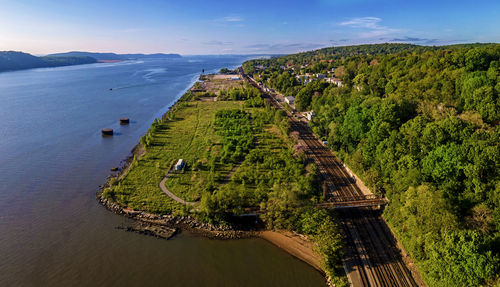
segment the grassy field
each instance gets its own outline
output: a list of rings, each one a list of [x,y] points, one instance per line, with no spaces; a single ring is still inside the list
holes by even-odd
[[[318,249],[325,269],[337,282],[346,283],[345,277],[336,271],[340,263],[341,244],[336,225],[325,210],[315,209],[311,204],[320,200],[320,190],[316,180],[317,172],[314,164],[307,163],[297,150],[292,149],[296,142],[288,133],[288,119],[283,112],[266,107],[248,107],[248,101],[216,101],[203,99],[191,100],[197,96],[187,93],[161,121],[155,121],[148,132],[141,140],[141,147],[146,151],[139,158],[135,158],[120,179],[110,179],[110,186],[103,191],[103,196],[130,208],[157,214],[189,214],[188,207],[173,200],[161,191],[159,184],[180,157],[187,163],[182,172],[174,172],[166,181],[166,187],[177,196],[185,200],[198,202],[192,210],[197,218],[205,222],[231,224],[232,214],[241,214],[247,212],[247,208],[259,206],[265,211],[261,218],[269,228],[293,230],[310,236],[322,249]]]
[[[219,156],[222,148],[221,137],[217,134],[214,125],[216,111],[228,109],[241,109],[243,102],[239,101],[197,101],[182,102],[177,108],[172,119],[160,122],[156,127],[151,127],[149,134],[150,139],[144,155],[139,159],[134,160],[128,172],[119,181],[112,181],[111,187],[104,191],[104,196],[110,198],[123,205],[136,210],[142,210],[159,214],[178,213],[183,214],[187,212],[186,207],[176,202],[163,193],[159,187],[159,183],[180,157],[185,160],[186,166],[181,173],[172,173],[164,185],[174,194],[187,201],[200,201],[208,186],[212,184],[212,189],[219,189],[224,186],[232,190],[239,190],[248,197],[254,198],[253,202],[259,202],[266,198],[268,192],[273,190],[268,181],[276,177],[276,171],[263,164],[257,164],[249,160],[245,160],[238,164],[230,163],[222,163]],[[283,153],[289,153],[288,149],[292,144],[291,140],[276,125],[257,123],[256,119],[252,124],[255,138],[255,147],[251,153],[266,152],[279,160]],[[264,108],[244,108],[254,119],[263,113]],[[282,178],[281,183],[291,188],[295,180]],[[291,161],[288,158],[280,161]],[[285,164],[282,169],[287,168]],[[249,178],[254,176],[259,178]]]
[[[184,213],[184,207],[167,196],[160,190],[159,183],[177,159],[183,158],[191,168],[197,162],[205,164],[215,156],[220,148],[220,139],[215,133],[213,126],[215,114],[218,110],[240,108],[243,103],[235,101],[222,101],[216,102],[192,101],[186,103],[175,112],[175,119],[160,123],[156,129],[151,132],[151,140],[145,154],[140,160],[136,160],[123,178],[109,189],[104,192],[105,196],[109,197],[122,204],[137,210],[142,210],[162,214],[174,212]],[[209,174],[208,170],[201,168],[196,171],[186,171],[181,174],[174,174],[167,182],[166,187],[180,197],[188,201],[199,199],[204,184]],[[229,173],[232,167],[217,164],[217,171]]]

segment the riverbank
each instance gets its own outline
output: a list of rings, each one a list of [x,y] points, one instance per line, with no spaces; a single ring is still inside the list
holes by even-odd
[[[265,106],[258,90],[244,86],[241,79],[204,79],[203,83],[194,84],[196,92],[189,91],[174,104],[167,113],[153,123],[150,130],[141,140],[118,173],[113,174],[97,194],[98,200],[111,211],[143,223],[126,230],[168,239],[183,230],[212,239],[235,239],[255,237],[263,238],[297,258],[305,262],[323,274],[333,272],[322,270],[321,265],[326,252],[337,250],[337,239],[330,241],[316,233],[335,234],[335,226],[325,211],[305,207],[299,208],[303,204],[289,200],[288,196],[303,200],[309,197],[305,203],[317,200],[315,184],[316,172],[313,164],[304,161],[292,148],[295,144],[288,134],[288,119],[278,111]],[[316,237],[308,237],[288,231],[273,232],[264,228],[262,222],[257,226],[253,218],[242,224],[234,224],[233,220],[242,221],[250,218],[230,216],[245,213],[246,208],[265,204],[268,210],[277,209],[261,218],[269,228],[303,231]],[[186,166],[181,172],[174,172],[165,184],[169,191],[186,202],[199,202],[195,207],[180,204],[162,192],[159,187],[166,174],[170,172],[172,164],[180,158],[184,159]],[[314,254],[312,246],[316,244],[308,238],[313,238],[322,244],[321,255]],[[230,144],[235,142],[239,145],[245,142],[247,151],[243,152]],[[280,209],[281,204],[291,205],[285,210]],[[171,233],[160,227],[171,227]],[[226,222],[223,224],[211,224],[206,222]]]
[[[115,213],[134,220],[138,222],[132,226],[118,227],[117,228],[159,238],[170,239],[178,233],[183,231],[187,231],[193,234],[211,239],[224,240],[231,240],[249,238],[260,238],[269,242],[298,259],[308,264],[320,272],[324,275],[325,273],[320,264],[321,260],[320,256],[313,251],[313,243],[306,236],[286,230],[275,231],[258,229],[250,231],[246,230],[238,230],[227,226],[205,223],[198,220],[191,216],[157,215],[141,211],[137,211],[121,206],[116,203],[102,197],[102,193],[98,191],[97,196],[98,201],[109,210]]]

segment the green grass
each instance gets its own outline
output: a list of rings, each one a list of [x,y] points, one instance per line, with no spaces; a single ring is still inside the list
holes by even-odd
[[[220,137],[216,135],[213,126],[215,114],[218,110],[240,108],[243,102],[231,101],[209,102],[193,101],[187,103],[175,112],[175,119],[160,123],[156,131],[152,132],[152,138],[144,156],[139,160],[133,163],[127,174],[116,184],[105,191],[104,195],[135,210],[142,210],[158,214],[177,213],[184,213],[184,207],[167,196],[160,190],[159,183],[177,159],[182,158],[189,164],[187,170],[181,174],[175,174],[167,180],[166,187],[176,195],[189,201],[199,199],[200,195],[209,176],[209,172],[204,166],[196,171],[189,170],[196,161],[207,163],[220,151]],[[232,167],[217,164],[216,168],[219,173],[229,173]]]
[[[104,191],[104,196],[133,209],[159,214],[187,214],[186,207],[176,202],[163,193],[159,187],[160,182],[179,158],[184,159],[187,165],[182,173],[173,173],[166,182],[166,187],[177,196],[187,201],[200,201],[210,184],[217,190],[223,187],[228,188],[250,197],[248,203],[257,204],[266,199],[269,193],[273,191],[273,184],[268,184],[276,181],[283,188],[297,189],[296,177],[303,173],[304,167],[292,159],[288,148],[293,144],[288,136],[281,131],[276,125],[268,123],[262,125],[262,121],[252,120],[255,139],[255,151],[262,150],[272,154],[271,158],[281,159],[281,164],[277,164],[274,169],[264,164],[250,162],[245,160],[238,164],[221,162],[222,138],[217,134],[214,124],[217,111],[228,109],[240,109],[244,103],[240,101],[184,101],[176,107],[171,120],[160,121],[155,129],[154,124],[149,132],[149,143],[144,154],[139,160],[135,160],[123,178]],[[255,118],[263,115],[265,108],[244,108]],[[243,182],[242,178],[253,178]],[[282,154],[289,154],[285,159]]]

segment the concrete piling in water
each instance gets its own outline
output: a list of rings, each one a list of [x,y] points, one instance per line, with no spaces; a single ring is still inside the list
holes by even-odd
[[[126,125],[130,123],[130,122],[129,118],[120,118],[120,124],[122,125]]]
[[[105,128],[101,130],[102,136],[113,136],[113,129],[107,128]]]

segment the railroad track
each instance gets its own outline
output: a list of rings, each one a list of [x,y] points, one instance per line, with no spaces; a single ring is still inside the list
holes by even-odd
[[[346,242],[343,261],[349,278],[353,286],[418,286],[404,262],[397,246],[397,242],[386,223],[381,216],[380,210],[375,210],[371,207],[359,207],[338,210],[340,229],[341,234]],[[250,77],[241,69],[240,73],[250,83],[266,95],[270,104],[284,110],[289,116],[291,130],[299,132],[299,141],[305,148],[306,155],[317,165],[320,174],[326,186],[325,201],[324,205],[357,202],[368,202],[372,200],[380,202],[380,198],[364,194],[339,160],[319,141],[306,124],[293,118],[292,114],[288,111],[276,100],[272,94],[267,93]]]
[[[385,222],[381,217],[378,211],[368,208],[360,208],[358,209],[347,209],[339,211],[339,215],[342,235],[348,244],[346,244],[344,262],[348,270],[352,272],[351,279],[354,286],[405,286],[412,287],[417,285],[411,273],[403,262],[400,252],[396,246],[396,240],[392,235]]]

